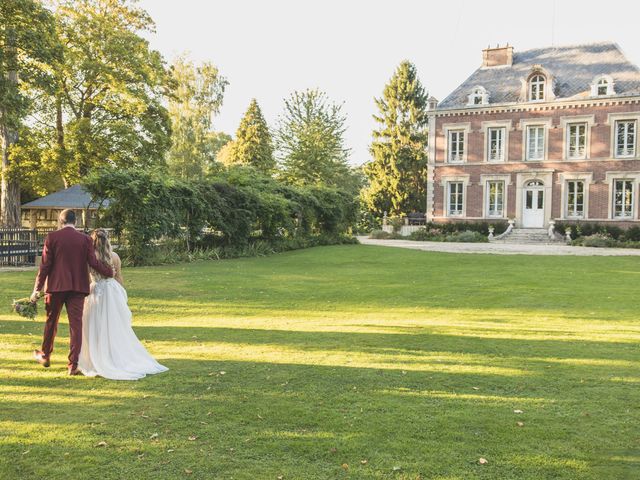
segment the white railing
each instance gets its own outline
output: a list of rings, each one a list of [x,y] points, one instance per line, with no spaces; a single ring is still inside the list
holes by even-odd
[[[509,219],[508,222],[508,226],[506,230],[501,234],[494,237],[492,231],[490,231],[489,238],[490,241],[503,239],[509,235],[512,231],[514,227],[515,222],[513,219]]]

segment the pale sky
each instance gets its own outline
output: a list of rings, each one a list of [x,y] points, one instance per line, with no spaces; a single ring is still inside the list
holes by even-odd
[[[251,99],[257,99],[270,126],[274,127],[283,107],[283,99],[293,91],[317,87],[326,92],[333,101],[344,104],[347,121],[346,144],[352,149],[351,164],[358,165],[370,159],[368,149],[375,124],[371,117],[375,110],[373,98],[381,96],[385,84],[401,61],[406,58],[416,65],[420,79],[429,93],[441,100],[464,80],[480,65],[482,48],[509,43],[517,51],[537,47],[609,41],[617,42],[632,62],[640,65],[639,2],[630,0],[613,2],[585,0],[486,0],[482,1],[356,0],[140,0],[140,6],[147,10],[157,24],[157,32],[150,37],[153,48],[158,49],[168,61],[186,50],[195,61],[212,61],[229,81],[221,113],[214,121],[214,128],[233,135]]]

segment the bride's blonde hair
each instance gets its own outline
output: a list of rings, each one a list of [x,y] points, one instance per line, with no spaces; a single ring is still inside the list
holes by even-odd
[[[112,265],[112,248],[108,238],[108,233],[103,229],[99,228],[94,230],[91,234],[91,236],[96,254],[97,259],[108,265]]]

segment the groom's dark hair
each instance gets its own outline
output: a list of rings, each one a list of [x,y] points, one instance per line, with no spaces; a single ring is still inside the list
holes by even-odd
[[[76,215],[74,211],[74,210],[69,209],[65,209],[60,213],[59,220],[62,225],[70,224],[74,224],[75,226],[76,220]]]

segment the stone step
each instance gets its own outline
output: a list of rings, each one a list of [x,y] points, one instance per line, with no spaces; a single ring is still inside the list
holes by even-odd
[[[509,235],[502,239],[496,241],[501,243],[518,244],[552,244],[563,243],[563,240],[558,240],[550,239],[546,229],[537,229],[520,228],[516,229],[513,229]]]

